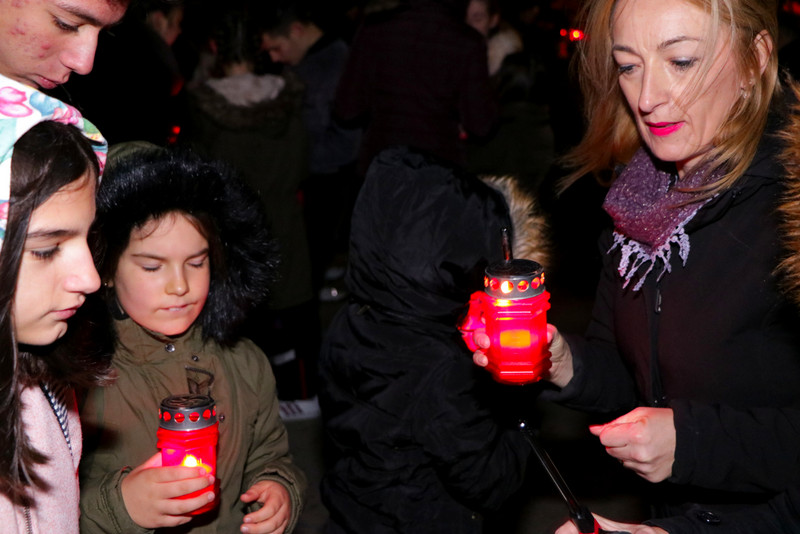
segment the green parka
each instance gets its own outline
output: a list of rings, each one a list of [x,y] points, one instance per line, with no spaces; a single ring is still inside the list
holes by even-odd
[[[239,501],[239,496],[258,480],[274,480],[284,485],[291,496],[292,517],[286,532],[291,532],[300,513],[306,481],[303,473],[291,462],[287,432],[280,418],[274,378],[266,356],[249,340],[243,340],[230,350],[211,341],[203,343],[200,330],[196,325],[181,337],[169,338],[145,330],[130,319],[114,320],[118,338],[112,365],[120,376],[112,386],[90,390],[81,403],[81,417],[85,439],[84,454],[80,469],[81,495],[81,532],[85,534],[101,533],[128,534],[153,532],[136,525],[127,513],[121,494],[121,480],[134,468],[156,453],[156,433],[158,426],[158,410],[161,399],[169,395],[189,392],[189,380],[201,383],[213,374],[210,392],[217,404],[220,436],[218,450],[217,477],[221,484],[218,514],[211,512],[196,517],[187,525],[178,528],[184,533],[190,525],[192,534],[238,532],[245,514],[253,510]],[[158,532],[172,532],[169,528]]]

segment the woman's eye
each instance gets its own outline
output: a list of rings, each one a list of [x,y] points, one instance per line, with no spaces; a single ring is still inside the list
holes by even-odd
[[[693,66],[697,62],[697,58],[691,58],[687,59],[677,59],[672,61],[673,64],[678,70],[683,71],[687,70]]]
[[[618,75],[625,75],[630,74],[634,71],[635,67],[634,65],[628,64],[618,65]]]
[[[142,265],[141,268],[146,272],[155,272],[159,270],[160,266],[158,265]]]

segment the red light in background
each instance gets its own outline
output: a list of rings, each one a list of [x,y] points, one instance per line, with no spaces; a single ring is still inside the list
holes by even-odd
[[[577,41],[581,40],[585,38],[584,32],[578,29],[572,29],[569,33],[569,37],[570,41]]]
[[[171,145],[176,143],[179,137],[181,130],[180,125],[173,125],[170,129],[169,133],[167,136],[167,143]]]
[[[786,0],[782,5],[782,10],[792,15],[800,16],[800,1],[790,0]]]

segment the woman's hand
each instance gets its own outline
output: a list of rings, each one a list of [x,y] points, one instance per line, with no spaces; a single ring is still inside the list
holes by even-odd
[[[609,520],[603,517],[593,514],[598,523],[603,530],[607,532],[626,532],[630,534],[669,534],[661,528],[642,525],[622,523]],[[577,527],[571,521],[566,523],[557,529],[555,534],[579,534]]]
[[[213,501],[215,496],[213,490],[189,499],[175,499],[179,497],[214,485],[214,477],[201,467],[162,467],[161,453],[157,453],[141,465],[132,470],[121,482],[121,490],[124,503],[130,517],[138,526],[151,529],[182,525],[192,519],[187,514]]]
[[[291,502],[288,490],[280,483],[273,481],[266,480],[257,482],[246,491],[240,498],[243,503],[250,503],[256,501],[263,505],[259,510],[245,515],[240,531],[249,534],[282,534],[285,530],[291,517]]]
[[[599,437],[609,455],[619,460],[624,466],[650,482],[661,482],[671,475],[675,457],[676,437],[673,411],[669,408],[656,408],[640,407],[619,418],[606,424],[590,426],[591,433]]]
[[[544,379],[560,387],[564,387],[573,377],[572,355],[568,345],[555,326],[547,324],[547,332],[548,354],[551,365],[549,371],[542,375]],[[488,364],[488,358],[484,351],[490,347],[490,339],[484,328],[477,328],[471,332],[472,342],[480,349],[473,352],[473,360],[476,365],[484,367]]]

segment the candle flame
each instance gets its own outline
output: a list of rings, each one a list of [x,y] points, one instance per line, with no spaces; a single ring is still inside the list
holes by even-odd
[[[193,455],[190,454],[186,455],[181,463],[181,466],[188,467],[201,467],[208,473],[212,473],[212,468],[208,465],[203,463],[202,460]]]
[[[186,455],[188,456],[185,456],[181,464],[182,466],[189,467],[196,467],[200,465],[201,465],[201,463],[195,456],[191,455]]]

